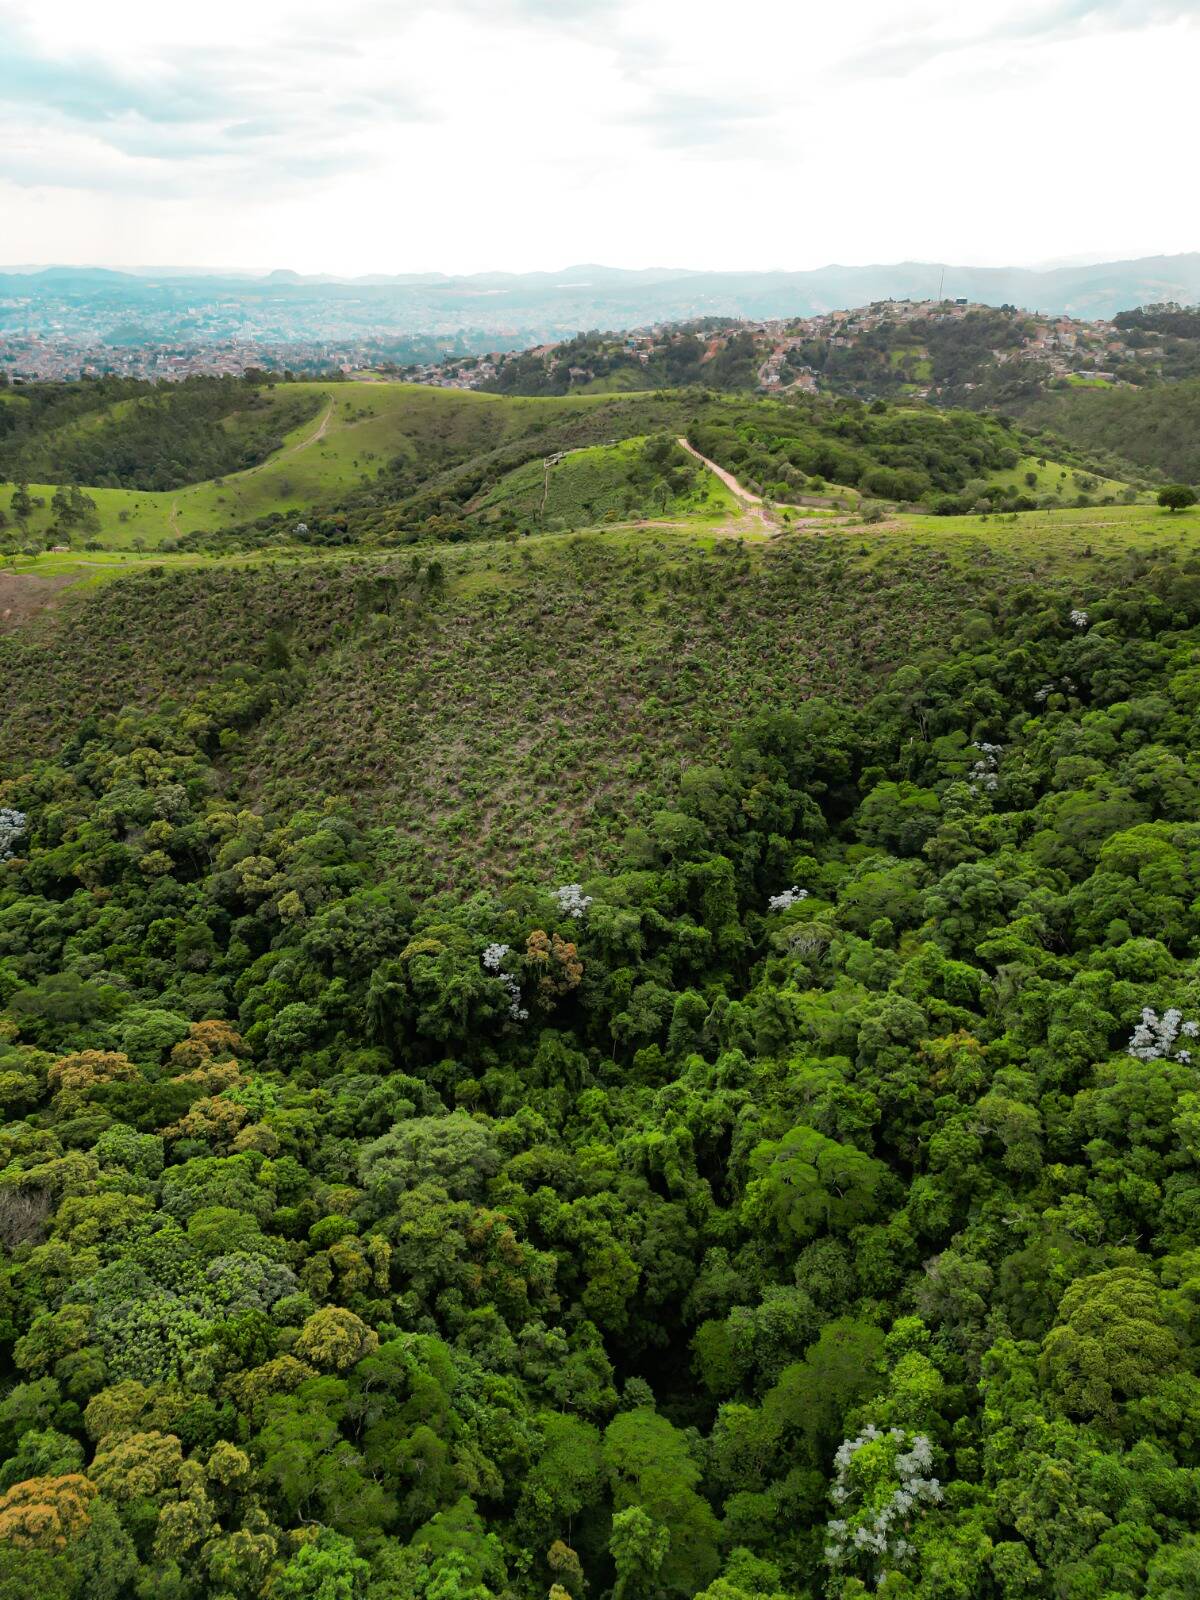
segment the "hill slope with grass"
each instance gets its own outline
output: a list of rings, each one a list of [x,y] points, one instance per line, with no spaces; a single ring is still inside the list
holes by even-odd
[[[685,436],[755,492],[791,506],[853,501],[859,494],[887,501],[921,502],[974,489],[959,508],[968,509],[989,484],[1002,486],[996,502],[1017,498],[1002,475],[1048,447],[1007,422],[966,413],[798,396],[782,401],[691,390],[530,398],[364,381],[195,391],[189,407],[242,407],[206,418],[185,450],[176,425],[191,412],[157,396],[108,397],[105,406],[76,415],[81,399],[62,384],[37,407],[44,425],[8,434],[6,445],[16,480],[0,487],[0,549],[20,550],[62,544],[123,548],[219,549],[270,544],[382,544],[477,537],[502,525],[522,533],[589,526],[611,515],[623,520],[723,507],[720,492],[670,451]],[[212,479],[157,490],[124,484],[178,479],[211,448],[231,467]],[[1090,472],[1090,459],[1062,443],[1054,459],[1074,472]],[[72,468],[63,480],[21,476],[28,465]],[[171,452],[179,442],[178,460],[155,454],[143,474],[136,466],[144,450]],[[236,461],[261,454],[268,444],[279,447],[237,471]],[[112,470],[86,473],[88,460]],[[1101,495],[1124,487],[1105,482]]]
[[[1085,451],[1121,458],[1165,480],[1200,483],[1200,378],[1145,389],[1073,390],[1048,394],[1023,414],[1028,425],[1045,429]]]
[[[73,483],[92,487],[168,490],[259,464],[282,447],[284,437],[317,411],[321,396],[305,385],[251,384],[235,378],[201,378],[156,386],[125,379],[81,384],[33,384],[20,391],[20,405],[2,415],[0,430],[0,477],[17,482]]]

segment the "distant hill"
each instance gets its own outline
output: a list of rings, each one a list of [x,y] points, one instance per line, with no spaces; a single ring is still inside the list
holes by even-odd
[[[1109,319],[1084,319],[990,306],[957,297],[943,300],[888,300],[814,316],[754,320],[711,317],[632,330],[582,334],[523,350],[443,357],[435,362],[398,369],[404,376],[436,385],[524,395],[593,394],[697,385],[716,390],[756,390],[769,393],[824,392],[866,399],[912,397],[976,409],[1020,409],[1053,388],[1143,386],[1200,375],[1200,312],[1169,303],[1138,308]]]
[[[1046,429],[1093,454],[1109,454],[1170,479],[1200,484],[1200,378],[1143,390],[1125,388],[1104,391],[1079,388],[1047,394],[1023,415],[1031,425]]]
[[[0,405],[0,557],[62,545],[209,550],[300,544],[313,548],[542,535],[612,523],[681,518],[724,526],[766,499],[771,527],[848,513],[861,503],[922,505],[946,515],[978,508],[1009,511],[1138,498],[1131,478],[1096,458],[979,412],[821,396],[766,397],[682,388],[652,392],[524,398],[374,381],[258,386],[223,378],[156,387],[119,381],[29,386],[16,406]],[[704,463],[706,458],[742,485],[735,495]]]
[[[119,272],[75,267],[0,273],[0,364],[8,341],[26,336],[103,351],[106,332],[127,318],[146,327],[159,342],[202,346],[239,339],[262,347],[315,342],[332,354],[354,341],[421,334],[456,336],[464,351],[522,346],[592,328],[624,329],[664,321],[710,316],[765,318],[808,316],[888,298],[926,299],[939,293],[980,303],[1097,319],[1146,303],[1200,301],[1200,252],[1040,271],[913,262],[857,266],[832,265],[811,271],[692,272],[685,269],[622,270],[589,265],[525,274],[487,273],[464,277],[375,275],[355,281],[305,277],[282,268],[266,276]]]

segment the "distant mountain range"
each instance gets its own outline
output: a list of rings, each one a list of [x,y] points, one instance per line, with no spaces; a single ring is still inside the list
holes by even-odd
[[[1169,300],[1190,304],[1200,301],[1200,251],[1186,254],[1051,269],[981,268],[914,262],[861,266],[832,265],[811,271],[699,272],[682,269],[623,270],[588,264],[535,273],[373,275],[362,278],[307,277],[284,269],[263,275],[143,269],[129,271],[63,266],[0,271],[0,340],[25,336],[91,343],[128,343],[131,329],[139,342],[211,343],[223,340],[332,343],[415,335],[464,336],[464,350],[494,338],[497,348],[514,348],[588,329],[620,329],[711,315],[756,318],[808,316],[888,298],[945,296],[1086,318],[1104,318],[1139,305]]]

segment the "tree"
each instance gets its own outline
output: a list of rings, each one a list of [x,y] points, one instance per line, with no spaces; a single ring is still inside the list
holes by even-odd
[[[1198,497],[1196,492],[1189,484],[1168,484],[1160,489],[1157,496],[1157,503],[1172,513],[1196,505]]]
[[[787,1241],[804,1242],[823,1228],[846,1228],[870,1216],[886,1167],[851,1145],[842,1144],[800,1123],[779,1141],[764,1141],[755,1148],[750,1163],[754,1176],[747,1185],[743,1211],[748,1223],[771,1222]]]
[[[1179,1340],[1167,1322],[1162,1292],[1150,1274],[1136,1267],[1119,1267],[1074,1281],[1063,1296],[1056,1325],[1047,1335],[1042,1345],[1041,1372],[1060,1396],[1064,1407],[1070,1415],[1114,1423],[1121,1402],[1143,1396],[1177,1368],[1182,1354]]]
[[[352,1540],[323,1529],[314,1540],[304,1543],[271,1584],[272,1600],[362,1600],[371,1573],[368,1563],[359,1558]]]
[[[0,1497],[0,1544],[7,1542],[20,1546],[52,1550],[63,1548],[82,1534],[88,1525],[90,1504],[97,1492],[95,1483],[81,1474],[68,1474],[63,1476],[40,1477],[16,1483]]]
[[[649,1600],[660,1592],[659,1576],[670,1547],[671,1539],[669,1530],[660,1524],[655,1523],[641,1506],[633,1505],[615,1513],[609,1545],[617,1576],[613,1591],[613,1600]]]
[[[692,1595],[717,1574],[719,1527],[706,1501],[696,1492],[701,1473],[689,1453],[683,1433],[647,1406],[618,1415],[605,1432],[603,1451],[617,1510],[635,1509],[641,1516],[621,1526],[628,1528],[631,1544],[639,1553],[638,1562],[658,1551],[655,1562],[663,1588],[674,1594]],[[621,1593],[642,1593],[627,1586]]]
[[[379,1347],[379,1337],[354,1312],[333,1305],[316,1312],[305,1323],[296,1341],[296,1349],[299,1356],[316,1367],[341,1371],[353,1366],[364,1357],[372,1354]]]

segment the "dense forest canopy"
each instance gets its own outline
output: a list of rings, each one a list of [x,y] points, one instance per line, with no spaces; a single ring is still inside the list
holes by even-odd
[[[0,405],[0,479],[24,482],[63,482],[90,486],[167,490],[256,465],[281,447],[284,435],[316,412],[318,401],[310,392],[288,394],[286,386],[262,385],[263,373],[245,378],[191,378],[179,383],[156,385],[140,380],[110,378],[84,383],[24,384],[18,392],[21,404]]]
[[[1095,452],[1110,452],[1170,479],[1200,483],[1200,377],[1147,389],[1124,388],[1106,391],[1076,389],[1045,396],[1024,414],[1029,425],[1048,427],[1080,449]]]
[[[759,694],[722,754],[669,769],[609,859],[428,891],[390,863],[389,828],[363,826],[354,779],[291,807],[248,804],[234,754],[306,692],[304,659],[274,630],[167,697],[92,713],[85,697],[43,750],[0,767],[0,1350],[0,1595],[195,1600],[672,1600],[1190,1596],[1200,1565],[1200,1127],[1196,718],[1200,704],[1200,565],[1142,558],[1105,583],[997,584],[860,706],[799,694],[763,660]],[[414,607],[447,603],[427,555],[409,578]]]

